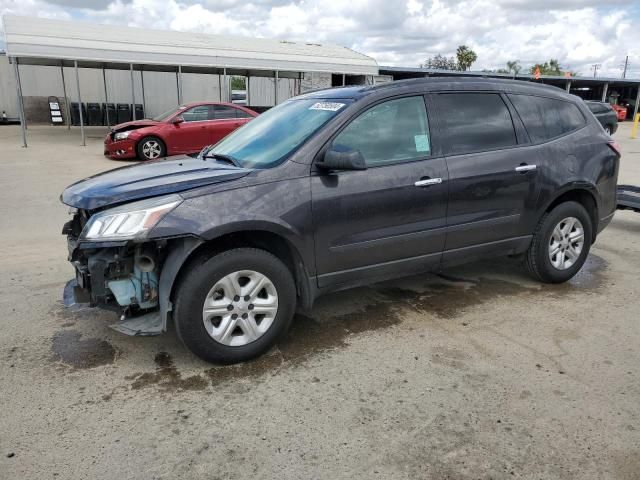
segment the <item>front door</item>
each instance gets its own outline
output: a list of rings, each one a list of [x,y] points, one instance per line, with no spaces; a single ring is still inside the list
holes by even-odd
[[[526,142],[524,131],[515,111],[500,93],[486,92],[435,93],[432,98],[439,114],[440,129],[443,134],[443,147],[449,174],[449,196],[446,245],[443,259],[445,264],[460,259],[468,259],[473,250],[483,253],[513,253],[512,246],[527,242],[526,237],[530,232],[531,216],[535,212],[539,189],[537,178],[537,168],[540,163],[539,150],[534,147],[521,145]]]
[[[372,106],[353,120],[334,137],[331,145],[360,150],[366,161],[367,169],[358,171],[318,172],[312,174],[312,207],[315,232],[316,260],[319,287],[381,278],[431,269],[439,264],[445,238],[448,177],[444,158],[433,153],[427,113],[423,96],[418,95],[385,101]]]

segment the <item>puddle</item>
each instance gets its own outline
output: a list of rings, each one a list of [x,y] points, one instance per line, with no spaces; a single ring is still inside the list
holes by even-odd
[[[137,390],[147,387],[151,385],[156,385],[160,390],[172,392],[182,390],[204,390],[210,383],[200,375],[195,375],[184,378],[174,365],[173,360],[170,354],[166,352],[159,352],[154,359],[156,366],[156,371],[133,375],[125,378],[128,380],[134,380],[131,385],[132,389]]]
[[[173,392],[183,390],[202,390],[210,385],[215,386],[231,381],[253,379],[263,377],[270,372],[275,375],[279,367],[298,365],[307,358],[324,351],[347,345],[349,335],[390,327],[400,322],[400,318],[391,312],[394,307],[391,301],[369,306],[361,311],[333,317],[322,323],[312,318],[297,314],[288,333],[275,348],[266,354],[252,361],[234,365],[209,368],[202,373],[184,378],[175,366],[171,355],[166,352],[161,352],[155,356],[156,371],[132,375],[125,379],[133,381],[131,385],[132,389],[137,390],[155,385],[161,392]]]
[[[108,341],[97,338],[82,338],[81,333],[73,330],[65,330],[55,334],[52,341],[52,350],[55,359],[61,361],[66,364],[78,369],[87,369],[109,364],[114,363],[117,351]]]

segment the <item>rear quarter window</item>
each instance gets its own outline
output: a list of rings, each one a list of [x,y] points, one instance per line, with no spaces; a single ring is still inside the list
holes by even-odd
[[[585,125],[586,121],[579,109],[574,103],[557,99],[519,94],[508,94],[509,98],[513,104],[522,120],[532,142],[541,143],[577,130]]]

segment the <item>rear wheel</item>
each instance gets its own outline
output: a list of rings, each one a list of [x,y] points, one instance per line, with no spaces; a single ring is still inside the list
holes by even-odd
[[[178,334],[187,347],[204,360],[216,363],[234,363],[248,360],[266,352],[287,329],[295,312],[296,292],[293,277],[285,264],[272,254],[262,250],[250,248],[240,248],[227,251],[214,256],[193,268],[182,281],[177,291],[174,316]]]
[[[612,126],[608,125],[607,124],[604,128],[605,132],[610,135],[612,134]]]
[[[137,152],[139,159],[144,160],[154,160],[166,156],[166,147],[163,141],[157,137],[149,136],[150,137],[145,137],[138,142],[137,148]]]
[[[571,201],[560,204],[544,215],[534,233],[532,242],[526,256],[527,269],[538,279],[548,283],[560,283],[568,280],[574,276],[582,267],[590,250],[593,228],[590,216],[582,205],[576,202]]]

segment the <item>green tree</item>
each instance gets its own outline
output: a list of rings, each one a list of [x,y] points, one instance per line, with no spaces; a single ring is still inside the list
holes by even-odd
[[[459,70],[465,71],[469,70],[471,66],[477,59],[477,54],[471,49],[465,45],[459,45],[456,52],[457,62],[457,66]]]
[[[455,57],[446,57],[440,54],[438,54],[433,57],[429,57],[421,67],[424,67],[432,69],[451,70],[458,70],[458,67],[454,58]]]
[[[245,90],[246,88],[245,78],[243,77],[239,77],[233,76],[235,77],[231,77],[231,89],[234,90]]]
[[[551,59],[547,62],[534,64],[530,69],[530,73],[533,74],[535,73],[537,68],[539,67],[541,75],[562,76],[563,72],[559,63],[558,59]]]
[[[506,62],[507,72],[505,73],[511,73],[515,76],[519,74],[522,68],[519,61],[518,60],[514,60],[512,61],[508,61]]]

